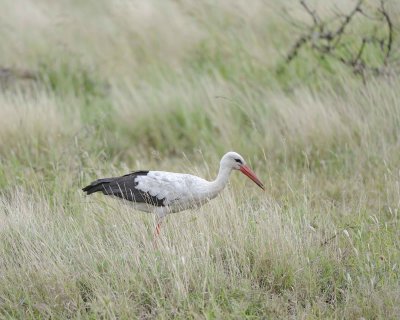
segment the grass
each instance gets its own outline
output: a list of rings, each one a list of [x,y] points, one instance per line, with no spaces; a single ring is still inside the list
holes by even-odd
[[[70,3],[26,0],[22,2],[6,1],[0,15],[4,27],[0,33],[5,42],[0,49],[3,65],[29,70],[37,74],[36,80],[13,78],[0,86],[0,315],[1,319],[196,318],[396,319],[400,313],[399,150],[400,122],[400,84],[398,78],[370,78],[365,85],[341,65],[317,68],[316,58],[304,52],[301,60],[282,71],[283,52],[288,50],[296,32],[282,17],[282,8],[272,1],[255,1],[251,7],[240,1],[196,2],[153,1],[142,3],[93,1]],[[98,196],[84,197],[80,189],[95,178],[121,174],[138,169],[156,169],[191,173],[213,179],[221,156],[230,149],[241,153],[265,183],[265,193],[235,172],[227,191],[198,210],[172,214],[164,225],[157,248],[151,243],[155,218],[116,201]],[[297,2],[291,1],[290,11],[301,20],[304,16]],[[394,13],[399,11],[395,3],[390,1]]]

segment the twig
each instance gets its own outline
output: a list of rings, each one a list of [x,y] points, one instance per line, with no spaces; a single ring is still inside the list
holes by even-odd
[[[321,243],[321,244],[319,245],[324,246],[326,245],[338,236],[338,234],[336,231],[335,234],[332,236],[326,239],[322,242]]]
[[[315,10],[311,10],[305,2],[304,0],[301,0],[300,3],[303,7],[309,14],[312,18],[314,23],[314,25],[319,25],[320,21],[320,20]]]
[[[385,7],[385,0],[380,0],[380,7],[374,10],[381,18],[379,19],[366,13],[363,7],[365,0],[358,0],[355,6],[348,14],[344,14],[337,10],[334,14],[333,18],[322,21],[317,12],[308,5],[305,0],[299,0],[300,4],[311,18],[312,22],[294,43],[286,56],[286,63],[288,64],[298,56],[301,49],[309,44],[311,49],[321,58],[329,57],[351,68],[355,74],[360,75],[365,83],[367,73],[375,75],[384,74],[392,54],[394,41],[395,27],[389,13]],[[376,26],[367,35],[359,36],[360,40],[360,46],[354,50],[354,45],[350,44],[349,39],[353,44],[357,34],[347,30],[357,14]],[[371,65],[365,54],[367,46],[374,46],[383,52],[382,65]],[[382,28],[382,22],[386,25],[388,31],[386,36],[380,36],[379,32]]]
[[[356,13],[360,11],[360,8],[364,0],[359,0],[357,4],[353,10],[347,15],[345,15],[345,18],[343,22],[334,34],[334,36],[343,34],[345,29],[349,24],[352,19]]]
[[[379,11],[383,16],[387,24],[388,30],[388,39],[386,48],[387,48],[385,57],[384,61],[384,65],[386,66],[391,52],[393,39],[393,24],[390,17],[386,11],[384,6],[384,2],[385,1],[381,0],[381,7]]]

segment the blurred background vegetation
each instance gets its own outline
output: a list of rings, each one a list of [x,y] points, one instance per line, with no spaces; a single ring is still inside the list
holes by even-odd
[[[235,314],[238,318],[260,316],[322,318],[396,318],[399,313],[399,251],[400,83],[398,77],[400,10],[398,1],[250,1],[127,1],[1,1],[0,23],[0,216],[1,255],[0,294],[0,315],[6,318],[91,317],[169,317],[218,318]],[[243,191],[246,182],[238,179],[226,197],[238,205],[231,208],[224,199],[203,211],[205,218],[187,230],[192,215],[177,214],[161,249],[170,250],[163,259],[167,271],[182,261],[172,253],[193,251],[194,243],[210,247],[221,260],[204,257],[205,285],[172,294],[170,304],[163,302],[165,291],[174,290],[182,275],[149,268],[133,285],[149,294],[128,298],[114,251],[128,255],[144,231],[151,239],[148,217],[122,209],[124,219],[109,221],[116,212],[85,202],[79,189],[98,176],[118,175],[136,169],[157,169],[198,174],[213,179],[221,156],[231,149],[242,154],[267,184],[267,199],[255,190]],[[217,237],[219,225],[211,216],[220,214],[239,226],[231,238]],[[158,254],[151,250],[136,267],[127,262],[126,275],[160,262]],[[107,305],[108,280],[114,283],[114,293],[124,304]],[[187,281],[197,284],[195,261],[200,258],[193,255]],[[225,263],[242,270],[224,279]],[[95,245],[78,251],[79,243],[86,241]],[[45,266],[34,261],[37,256],[52,262]],[[52,300],[60,291],[71,299]],[[252,220],[254,213],[264,212],[263,220]],[[211,237],[203,244],[197,230]],[[111,237],[110,244],[97,242],[102,236]],[[144,221],[144,225],[129,225],[129,219]],[[23,265],[11,251],[16,250],[25,260]],[[160,279],[160,287],[152,287],[151,278]],[[104,227],[103,234],[85,218]],[[127,250],[119,243],[122,239],[131,245]],[[268,218],[271,212],[278,212],[281,218]],[[83,266],[79,263],[84,256],[91,262]],[[106,209],[107,215],[89,215]],[[118,233],[106,226],[119,225]],[[36,251],[43,241],[48,247]],[[59,257],[69,254],[69,263]],[[88,277],[80,281],[79,271]],[[250,231],[254,238],[242,237]],[[249,264],[256,267],[242,271]]]

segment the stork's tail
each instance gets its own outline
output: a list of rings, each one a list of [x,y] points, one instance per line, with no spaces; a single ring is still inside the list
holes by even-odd
[[[102,178],[104,179],[99,179],[93,182],[89,185],[83,188],[82,190],[88,195],[92,194],[93,193],[101,191],[104,193],[105,187],[106,187],[116,178]]]

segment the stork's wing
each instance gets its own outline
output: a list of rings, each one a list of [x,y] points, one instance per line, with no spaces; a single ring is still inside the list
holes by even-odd
[[[198,185],[205,181],[200,178],[191,175],[167,172],[159,171],[137,171],[120,177],[100,179],[95,181],[90,185],[82,189],[89,194],[100,191],[107,195],[112,195],[127,200],[139,203],[147,203],[154,206],[166,206],[182,199],[187,199],[193,197],[192,194]]]
[[[157,197],[156,195],[152,195],[148,192],[141,190],[141,188],[137,188],[138,184],[137,178],[141,177],[145,177],[150,171],[138,171],[122,176],[109,178],[99,179],[93,182],[88,186],[82,189],[89,194],[101,191],[103,194],[108,195],[116,196],[120,198],[138,203],[146,203],[155,206],[164,206],[164,198]]]

